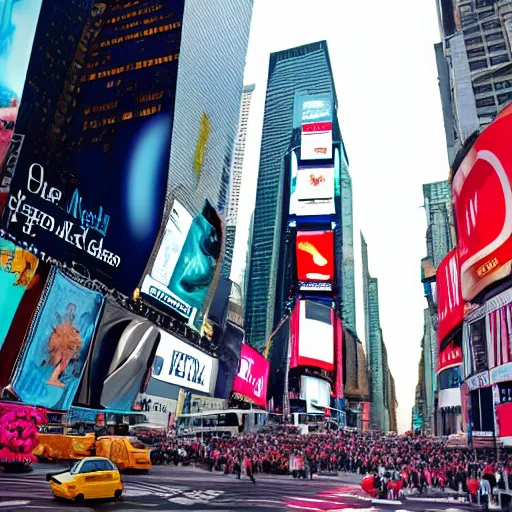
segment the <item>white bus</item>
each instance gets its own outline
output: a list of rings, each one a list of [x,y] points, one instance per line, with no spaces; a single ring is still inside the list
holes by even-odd
[[[268,423],[269,415],[266,411],[255,410],[227,409],[225,410],[211,410],[198,413],[184,414],[177,417],[176,422],[176,435],[179,437],[201,437],[205,435],[212,437],[234,436],[243,433],[256,432]]]

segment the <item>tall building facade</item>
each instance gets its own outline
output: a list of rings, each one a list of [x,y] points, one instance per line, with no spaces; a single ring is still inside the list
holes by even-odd
[[[336,108],[337,101],[326,41],[321,41],[271,54],[270,59],[262,138],[250,261],[245,316],[246,332],[250,343],[260,350],[264,347],[268,336],[281,318],[284,308],[284,301],[288,296],[290,284],[287,269],[279,266],[286,258],[283,252],[286,245],[286,227],[283,221],[283,205],[288,205],[288,200],[285,196],[288,164],[291,150],[300,145],[300,119],[294,119],[294,108],[296,96],[300,93],[330,95]],[[336,114],[333,118],[333,144],[343,151]]]
[[[236,234],[236,228],[238,217],[238,210],[242,180],[242,176],[245,152],[246,141],[249,117],[252,95],[255,89],[255,84],[244,86],[243,90],[238,131],[233,156],[232,168],[228,204],[226,216],[226,227],[225,234],[226,238],[223,268],[223,272],[226,277],[230,278]]]
[[[438,17],[442,41],[435,47],[448,153],[450,164],[461,146],[473,132],[489,125],[504,105],[512,99],[512,0],[437,0]]]
[[[365,323],[365,345],[369,369],[371,398],[372,403],[371,408],[370,424],[372,428],[376,428],[386,431],[396,428],[396,395],[393,395],[394,381],[388,365],[387,352],[380,324],[378,279],[370,275],[368,263],[368,249],[367,244],[361,232],[362,263],[363,267],[363,292]]]

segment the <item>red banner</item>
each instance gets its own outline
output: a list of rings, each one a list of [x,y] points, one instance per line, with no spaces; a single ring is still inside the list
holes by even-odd
[[[512,148],[510,137],[512,130],[512,106],[509,106],[479,137],[455,174],[452,187],[455,213],[457,224],[462,292],[463,298],[467,301],[472,299],[489,285],[509,275],[511,271],[512,259]]]
[[[332,122],[318,122],[316,123],[312,123],[302,124],[302,132],[306,133],[319,132],[328,132],[332,131]]]
[[[446,348],[439,353],[438,366],[438,373],[450,368],[461,365],[463,361],[461,347],[455,346],[451,341]]]
[[[464,316],[464,301],[462,297],[460,278],[460,271],[458,253],[458,249],[456,248],[446,255],[439,265],[436,276],[437,286],[438,328],[437,332],[438,344],[441,344],[453,331],[458,326],[462,324]]]
[[[370,420],[370,411],[371,403],[369,402],[362,402],[362,421],[365,422],[369,422]]]
[[[266,407],[267,388],[270,369],[269,362],[255,350],[249,346],[244,344],[241,350],[240,369],[233,382],[233,392],[241,395],[247,398],[256,405]]]
[[[334,278],[334,237],[332,231],[299,231],[297,234],[296,245],[297,263],[298,281],[321,282],[331,282]]]
[[[332,310],[333,325],[335,326],[335,383],[333,392],[334,398],[344,398],[343,373],[343,335],[342,322],[334,310]]]

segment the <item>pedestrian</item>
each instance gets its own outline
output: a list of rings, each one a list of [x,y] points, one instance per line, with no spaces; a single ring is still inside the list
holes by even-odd
[[[254,485],[256,482],[253,475],[252,465],[252,461],[248,454],[246,453],[244,458],[244,462],[245,470],[247,475],[251,480]]]

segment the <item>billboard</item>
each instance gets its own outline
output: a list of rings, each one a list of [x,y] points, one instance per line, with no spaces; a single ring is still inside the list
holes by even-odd
[[[76,284],[58,270],[54,270],[48,281],[35,317],[29,329],[25,344],[10,385],[11,390],[25,403],[60,410],[68,410],[76,393],[89,352],[90,345],[103,304],[103,295]]]
[[[166,230],[150,275],[145,277],[142,287],[142,292],[188,318],[192,315],[193,308],[201,310],[219,262],[222,239],[222,228],[220,219],[216,211],[207,200],[201,214],[193,219],[183,206],[175,200],[167,225]]]
[[[93,342],[80,386],[76,396],[75,402],[88,407],[100,409],[104,407],[117,410],[126,411],[131,409],[138,394],[144,391],[144,386],[149,375],[159,337],[159,330],[150,322],[129,312],[111,300],[107,299],[99,325]]]
[[[343,328],[341,318],[333,311],[335,323],[335,377],[333,394],[335,398],[341,399],[344,398],[343,366],[343,347],[344,343],[343,336]]]
[[[39,13],[41,8],[42,0],[22,0],[14,1],[8,0],[2,7],[0,14],[0,147],[0,218],[7,198],[11,177],[8,173],[4,173],[2,167],[12,138],[28,66]]]
[[[320,95],[304,96],[302,104],[301,135],[301,160],[319,160],[332,159],[332,137],[333,107],[330,95],[324,94]]]
[[[153,425],[168,429],[169,421],[169,416],[176,413],[177,401],[171,399],[150,395],[143,393],[138,396],[133,407],[133,411],[141,411],[146,416],[149,423]]]
[[[460,278],[460,270],[458,253],[458,249],[456,248],[448,253],[440,263],[438,267],[436,275],[437,293],[438,325],[437,334],[438,344],[441,344],[454,330],[454,329],[462,324],[464,317],[464,301],[462,297]]]
[[[301,290],[324,290],[331,291],[334,278],[334,233],[331,231],[297,231],[296,243],[297,271],[298,274],[299,286]]]
[[[328,306],[315,301],[301,300],[296,305],[292,315],[290,329],[291,352],[290,367],[309,366],[320,368],[330,372],[334,371],[334,322],[335,312]]]
[[[335,212],[335,177],[334,168],[331,164],[322,167],[316,166],[298,166],[295,151],[291,158],[290,206],[289,211],[290,215],[305,216],[316,216],[333,215]]]
[[[465,301],[469,301],[491,284],[509,275],[511,271],[512,260],[512,150],[510,143],[510,134],[512,130],[512,106],[508,106],[498,117],[479,137],[461,164],[454,177],[452,187],[454,207],[457,224],[459,255],[461,270],[462,295]]]
[[[212,380],[216,380],[216,375],[214,375],[214,359],[203,352],[180,340],[176,337],[164,331],[160,331],[161,339],[156,353],[152,376],[154,379],[185,388],[200,391],[209,394],[212,386]]]
[[[301,390],[300,399],[307,401],[307,406],[306,413],[323,413],[323,409],[330,408],[330,404],[331,390],[329,382],[321,379],[303,375],[301,376],[300,389]]]
[[[266,408],[267,388],[270,369],[270,364],[262,355],[248,345],[242,345],[239,373],[235,376],[233,383],[233,392],[241,395],[256,405]]]
[[[455,346],[453,341],[447,345],[445,349],[440,351],[438,361],[438,367],[437,372],[438,374],[447,369],[455,367],[461,365],[463,362],[462,350],[460,346]]]
[[[90,3],[78,0],[64,3],[45,1],[41,10],[16,127],[16,135],[24,138],[15,149],[15,170],[4,215],[4,222],[21,247],[41,256],[56,258],[68,264],[77,262],[83,272],[129,295],[139,285],[159,232],[165,201],[183,14],[183,0],[173,0],[137,10],[131,3]],[[134,23],[123,23],[134,16]],[[58,53],[59,59],[51,57]]]
[[[0,238],[0,346],[0,350],[26,290],[32,288],[37,282],[40,277],[36,274],[39,262],[37,258],[28,252],[23,250],[7,240]]]

